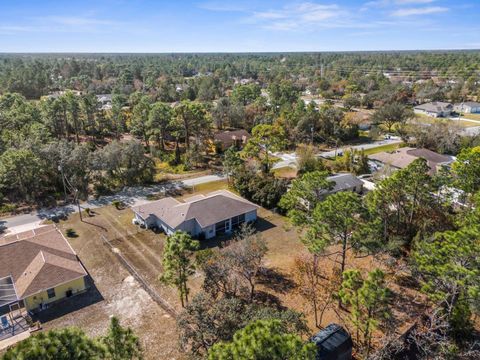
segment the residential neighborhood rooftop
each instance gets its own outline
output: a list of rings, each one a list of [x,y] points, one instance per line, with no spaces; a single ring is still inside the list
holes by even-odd
[[[415,109],[429,112],[440,113],[450,109],[454,106],[450,103],[446,102],[435,101],[437,102],[431,102],[415,106]]]
[[[456,104],[456,105],[472,107],[480,107],[480,102],[468,101],[467,102],[463,102]]]
[[[237,141],[245,141],[249,139],[250,135],[246,130],[242,129],[239,129],[235,130],[229,130],[218,132],[214,134],[214,140],[217,142],[222,142],[224,147],[228,147],[232,145]]]
[[[376,161],[393,166],[393,167],[402,169],[406,167],[415,160],[419,158],[422,158],[426,160],[431,170],[431,174],[435,173],[437,165],[447,165],[456,159],[453,156],[440,154],[424,148],[420,149],[408,147],[404,147],[390,152],[382,152],[370,155],[369,158]]]
[[[355,188],[361,186],[363,186],[363,182],[358,178],[354,175],[350,173],[343,173],[339,174],[333,175],[326,178],[330,181],[334,182],[334,186],[331,192],[334,193],[348,189]]]
[[[0,279],[11,277],[18,300],[26,297],[76,279],[86,276],[87,272],[77,258],[76,254],[67,241],[55,226],[51,225],[41,228],[5,237],[0,240]]]

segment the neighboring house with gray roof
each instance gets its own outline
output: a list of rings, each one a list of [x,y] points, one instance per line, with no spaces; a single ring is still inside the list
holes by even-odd
[[[327,177],[327,181],[328,180],[334,183],[332,189],[327,193],[331,194],[336,193],[342,191],[352,191],[357,193],[361,193],[363,189],[363,182],[358,178],[354,175],[350,173],[341,173]]]
[[[476,102],[462,102],[464,103],[459,103],[454,105],[454,111],[461,114],[470,113],[480,113],[480,103]]]
[[[414,112],[419,114],[423,114],[429,116],[437,118],[438,117],[449,117],[453,110],[453,104],[446,102],[442,102],[436,101],[438,102],[431,102],[419,105],[414,107]]]
[[[455,160],[454,156],[440,154],[424,148],[420,149],[408,147],[403,147],[390,152],[380,152],[369,156],[369,159],[382,165],[387,165],[395,169],[401,169],[405,168],[415,160],[419,158],[425,159],[430,169],[430,175],[435,174],[440,167],[447,167]]]
[[[167,197],[147,204],[133,207],[134,217],[134,221],[148,228],[159,227],[168,235],[180,230],[188,233],[193,236],[203,236],[208,239],[224,233],[228,233],[241,224],[246,222],[248,223],[256,220],[258,206],[226,190],[222,190],[203,195],[199,195],[186,199],[183,203],[171,197]]]

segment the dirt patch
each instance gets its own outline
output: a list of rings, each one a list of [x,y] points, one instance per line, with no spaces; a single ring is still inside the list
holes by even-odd
[[[110,317],[114,315],[120,319],[122,325],[131,327],[139,337],[145,352],[145,359],[182,359],[183,357],[177,346],[176,321],[156,303],[122,265],[115,254],[105,244],[100,235],[112,240],[136,229],[131,223],[131,215],[125,210],[119,211],[110,206],[96,210],[98,215],[85,219],[87,222],[80,222],[76,213],[70,219],[59,224],[59,228],[64,231],[68,228],[73,228],[80,235],[76,238],[68,239],[93,280],[96,288],[102,299],[94,304],[52,319],[43,324],[44,329],[58,328],[68,326],[78,326],[91,336],[99,336],[104,334],[107,329]]]
[[[129,275],[123,281],[119,289],[119,293],[113,296],[112,300],[108,305],[109,308],[115,316],[120,316],[131,323],[137,322],[142,318],[143,309],[150,305],[150,297],[146,291],[142,288],[140,286],[133,276]]]

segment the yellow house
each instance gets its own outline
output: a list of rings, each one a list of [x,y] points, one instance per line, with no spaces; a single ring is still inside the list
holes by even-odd
[[[61,299],[70,297],[82,292],[86,289],[85,279],[87,273],[71,246],[54,225],[43,227],[30,231],[0,238],[0,278],[10,278],[13,286],[8,302],[2,306],[23,300],[26,310],[40,310]],[[0,308],[3,302],[0,298]]]

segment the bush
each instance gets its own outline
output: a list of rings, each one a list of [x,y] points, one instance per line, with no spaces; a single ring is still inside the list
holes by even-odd
[[[114,200],[113,202],[112,200],[112,205],[118,210],[120,210],[124,208],[125,208],[125,206],[124,202],[123,202],[119,200]]]
[[[14,204],[5,204],[0,206],[0,214],[4,214],[11,213],[15,212],[16,208],[16,205]]]
[[[118,210],[120,207],[120,201],[118,200],[114,200],[113,202],[112,200],[112,205]]]
[[[78,235],[74,229],[70,228],[69,227],[66,231],[66,233],[67,237],[72,238],[78,237]]]

